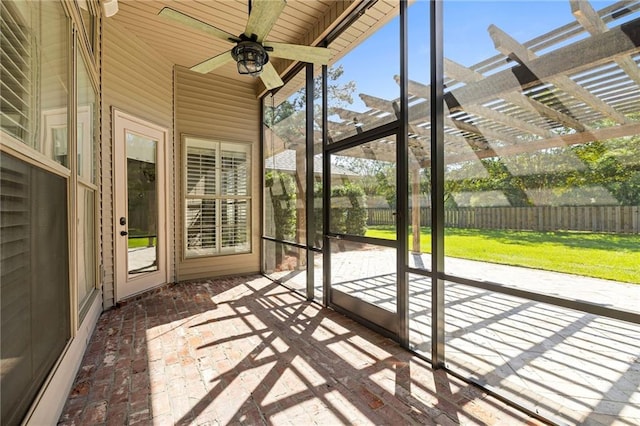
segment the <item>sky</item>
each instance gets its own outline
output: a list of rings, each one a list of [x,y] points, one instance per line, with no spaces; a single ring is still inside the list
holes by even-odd
[[[471,1],[451,0],[444,3],[444,56],[466,66],[470,66],[497,54],[487,29],[489,25],[494,24],[521,43],[529,40],[575,20],[571,12],[569,0],[517,1]],[[391,100],[399,97],[399,88],[392,76],[399,74],[399,56],[398,52],[399,26],[397,16],[384,27],[339,61],[336,65],[342,64],[345,70],[341,82],[355,81],[357,86],[354,98],[355,104],[349,108],[360,112],[367,110],[356,94],[363,93]],[[426,84],[429,80],[429,2],[424,0],[418,0],[409,7],[409,69],[410,79]],[[591,1],[592,6],[597,10],[614,3],[613,1]]]

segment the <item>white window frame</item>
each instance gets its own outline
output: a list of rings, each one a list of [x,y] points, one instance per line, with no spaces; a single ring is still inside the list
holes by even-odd
[[[246,142],[237,142],[223,141],[192,136],[183,136],[182,162],[183,170],[182,189],[183,193],[182,200],[182,227],[183,231],[182,252],[183,259],[190,259],[224,255],[246,254],[252,251],[251,231],[252,227],[251,213],[252,209],[251,178],[251,167],[252,145]],[[198,148],[211,150],[215,156],[215,194],[188,194],[188,154],[189,148]],[[189,227],[187,210],[190,200],[209,200],[214,202],[214,247],[189,247]],[[223,150],[227,150],[246,154],[246,187],[241,195],[222,194],[221,181],[221,159]],[[246,228],[244,236],[244,244],[238,246],[222,247],[223,238],[222,205],[225,200],[234,200],[246,202]]]

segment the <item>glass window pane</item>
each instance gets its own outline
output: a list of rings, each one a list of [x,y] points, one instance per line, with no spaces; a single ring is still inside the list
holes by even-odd
[[[3,67],[0,94],[0,125],[3,131],[14,138],[64,166],[69,167],[67,126],[68,116],[68,100],[69,28],[68,20],[60,2],[53,2],[13,1],[15,2],[2,2],[0,6],[3,23],[0,29],[3,46],[0,52],[0,61]]]
[[[77,124],[78,174],[81,179],[87,182],[95,183],[95,171],[96,151],[95,137],[98,115],[96,100],[97,100],[97,95],[90,80],[86,65],[82,55],[78,55],[77,70]]]
[[[313,257],[313,262],[314,292],[314,300],[320,303],[324,302],[323,301],[324,294],[323,279],[324,275],[323,266],[323,254],[317,252],[309,251]]]
[[[264,167],[265,171],[264,186],[264,209],[265,213],[264,234],[279,240],[306,243],[306,112],[305,70],[302,70],[275,95],[264,97]]]
[[[67,207],[67,181],[63,178],[36,168],[9,155],[0,152],[0,211],[1,247],[0,283],[1,351],[0,367],[2,374],[0,394],[1,424],[19,424],[64,348],[70,336],[69,261]]]
[[[185,247],[187,257],[210,255],[217,253],[218,249],[218,236],[216,224],[217,201],[208,199],[188,198],[186,201],[185,211],[186,231],[185,236],[186,240]]]
[[[80,9],[83,26],[89,42],[89,47],[92,52],[94,48],[95,36],[95,27],[96,19],[92,8],[89,3],[92,0],[78,0],[78,5]]]
[[[347,28],[329,47],[341,51],[348,48],[350,52],[330,66],[328,76],[328,92],[329,122],[328,126],[329,142],[338,141],[361,132],[396,120],[396,114],[399,110],[399,101],[400,89],[395,79],[400,73],[400,63],[398,1],[384,0],[375,2],[358,20]]]
[[[250,238],[249,229],[249,222],[250,204],[247,200],[225,199],[221,199],[221,250],[224,253],[238,253],[247,252],[250,247],[249,242]]]
[[[638,83],[638,52],[620,52],[621,45],[604,43],[604,35],[627,41],[625,25],[640,18],[640,10],[623,9],[624,4],[577,2],[572,6],[584,8],[573,13],[565,3],[509,2],[446,2],[445,9],[445,197],[445,267],[448,274],[514,286],[527,286],[529,290],[618,307],[624,305],[624,299],[610,300],[598,291],[582,292],[586,287],[599,288],[606,294],[626,283],[640,284],[640,239],[636,225],[640,194],[640,131],[640,87]],[[635,299],[640,298],[640,287],[636,286]]]
[[[314,166],[313,205],[313,223],[310,225],[315,238],[310,238],[309,245],[320,249],[323,245],[323,197],[322,193],[323,177],[324,172],[323,167],[323,142],[322,138],[323,132],[323,121],[322,108],[323,100],[321,87],[322,81],[322,75],[319,70],[314,77],[314,108],[313,117],[314,136],[313,153],[314,157],[313,162]],[[322,280],[322,272],[320,275],[316,275],[316,284],[318,279]]]
[[[78,286],[78,307],[81,313],[84,313],[82,308],[89,299],[96,288],[96,234],[95,219],[96,215],[95,208],[95,191],[80,185],[78,188],[77,248],[78,258],[77,274]]]
[[[446,317],[446,366],[464,372],[479,382],[497,389],[510,399],[528,406],[535,406],[537,413],[550,418],[559,418],[565,424],[585,424],[596,418],[604,424],[634,424],[638,419],[632,403],[640,396],[635,358],[640,351],[640,325],[607,318],[453,283],[445,283]]]
[[[220,160],[220,175],[221,195],[244,196],[248,195],[250,187],[248,183],[249,173],[248,174],[249,166],[248,160],[249,154],[246,150],[237,150],[237,147],[222,145]]]
[[[217,157],[216,152],[216,147],[209,147],[193,146],[189,145],[186,149],[186,160],[187,164],[186,171],[186,191],[189,196],[215,196],[217,185],[216,174],[216,161]]]
[[[306,287],[307,283],[306,276],[307,263],[306,250],[286,244],[263,240],[263,273],[269,277],[279,282],[292,289],[302,292],[306,295]]]
[[[250,213],[251,209],[250,194],[250,145],[217,142],[203,139],[185,138],[185,177],[184,248],[186,257],[207,256],[221,254],[245,253],[251,251],[251,242]]]
[[[409,296],[409,339],[412,349],[430,358],[431,356],[432,304],[431,291],[432,285],[431,278],[415,274],[408,274]]]
[[[431,219],[431,186],[430,172],[431,160],[430,71],[429,2],[417,1],[410,5],[408,9],[408,53],[409,105],[408,176],[409,210],[408,220],[409,226],[408,244],[409,254],[408,259],[410,267],[430,269],[430,259],[422,254],[430,253]]]

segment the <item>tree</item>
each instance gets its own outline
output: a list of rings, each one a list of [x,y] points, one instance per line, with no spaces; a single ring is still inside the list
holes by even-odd
[[[328,101],[331,107],[345,106],[353,104],[353,94],[356,89],[356,83],[353,81],[342,83],[338,82],[344,73],[343,64],[336,67],[329,67],[327,71],[328,82],[327,89]],[[294,108],[304,110],[306,102],[306,91],[303,88],[296,93],[292,100]],[[322,75],[319,75],[314,78],[314,87],[313,100],[321,99],[322,95]]]

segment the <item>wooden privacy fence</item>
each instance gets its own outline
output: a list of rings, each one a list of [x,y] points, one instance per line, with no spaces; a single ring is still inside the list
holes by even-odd
[[[457,228],[500,229],[546,231],[564,230],[598,232],[625,233],[625,234],[640,233],[640,206],[568,206],[554,207],[547,206],[543,207],[501,207],[445,209],[445,226]],[[394,210],[386,208],[369,208],[367,225],[392,225],[395,221]],[[431,208],[421,208],[420,217],[420,226],[431,226]]]

